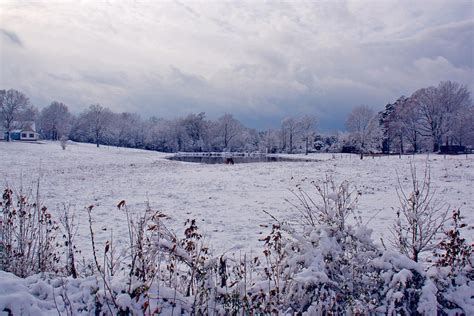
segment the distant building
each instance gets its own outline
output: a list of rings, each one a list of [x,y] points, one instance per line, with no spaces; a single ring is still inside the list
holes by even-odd
[[[14,126],[20,127],[14,129],[10,131],[10,139],[12,140],[23,141],[35,141],[39,139],[39,135],[36,131],[36,127],[34,122],[26,121],[28,122],[16,122],[15,121]],[[0,133],[0,140],[7,140],[8,134],[8,132],[4,131]]]

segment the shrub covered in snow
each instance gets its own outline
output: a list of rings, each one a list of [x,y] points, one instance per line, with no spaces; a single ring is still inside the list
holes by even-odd
[[[63,135],[62,137],[61,135],[60,141],[60,145],[63,150],[67,150],[66,149],[68,145],[68,139],[67,137]]]
[[[18,201],[10,189],[5,190],[2,205],[2,269],[27,278],[22,279],[6,272],[0,272],[0,310],[17,314],[50,314],[56,311],[62,314],[105,314],[109,315],[148,314],[271,314],[280,313],[314,315],[321,314],[473,314],[473,250],[460,236],[459,212],[453,215],[454,227],[446,233],[446,238],[439,246],[437,263],[429,268],[402,253],[380,249],[371,238],[371,232],[361,221],[357,212],[357,200],[360,194],[347,182],[336,185],[329,176],[319,181],[304,180],[296,186],[292,203],[299,216],[297,222],[286,222],[273,218],[269,234],[261,240],[263,244],[261,253],[236,255],[223,254],[214,255],[193,219],[186,221],[182,237],[167,227],[167,216],[148,206],[142,214],[132,216],[124,200],[117,205],[118,210],[125,213],[128,223],[128,245],[117,245],[112,235],[102,244],[96,241],[92,227],[94,207],[88,207],[90,235],[94,261],[87,274],[76,268],[73,243],[74,217],[66,211],[60,221],[65,229],[66,262],[63,266],[54,254],[45,262],[38,261],[38,255],[20,255],[31,239],[16,239],[26,227],[28,232],[54,236],[54,220],[48,216],[48,222],[37,216],[47,212],[18,195]],[[47,245],[40,246],[46,254],[57,253],[51,236]],[[28,264],[28,270],[17,270],[9,261]],[[30,217],[23,215],[25,211],[38,221],[28,225]]]
[[[439,303],[444,311],[451,314],[474,314],[474,268],[473,246],[469,244],[461,235],[461,229],[467,226],[462,221],[460,210],[454,210],[452,213],[452,226],[445,231],[445,237],[441,242],[435,251],[435,255],[438,259],[435,265],[429,268],[428,274],[435,284]]]
[[[280,291],[279,310],[312,314],[360,314],[383,313],[412,314],[429,312],[429,305],[422,302],[436,300],[436,295],[432,293],[433,283],[426,277],[422,266],[401,254],[380,250],[371,239],[371,231],[361,223],[356,213],[358,193],[346,182],[336,186],[329,177],[319,182],[311,182],[311,186],[315,189],[315,193],[304,190],[302,184],[297,185],[295,206],[301,215],[302,228],[297,228],[286,225],[281,226],[285,233],[282,243],[284,261],[280,263],[281,279],[286,280]],[[436,310],[436,303],[431,309]]]

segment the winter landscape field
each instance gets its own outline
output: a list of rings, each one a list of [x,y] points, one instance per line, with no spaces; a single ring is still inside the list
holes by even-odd
[[[0,0],[0,316],[23,315],[119,315],[252,316],[263,315],[326,316],[379,315],[474,315],[474,1],[470,0],[354,0],[332,1],[175,0],[157,1],[116,0],[70,1],[34,0]]]
[[[38,181],[41,204],[48,207],[55,218],[59,217],[66,203],[78,219],[76,245],[82,252],[75,257],[78,262],[90,262],[93,254],[86,208],[93,205],[92,216],[96,247],[102,250],[113,235],[115,245],[126,245],[129,239],[126,213],[116,205],[124,199],[132,215],[142,215],[148,202],[152,209],[168,214],[167,225],[179,236],[184,236],[185,219],[194,219],[213,255],[241,258],[247,256],[262,256],[263,238],[269,234],[274,218],[296,224],[301,215],[291,204],[299,204],[293,192],[301,182],[308,194],[317,199],[316,191],[308,184],[308,180],[321,181],[330,176],[338,184],[346,180],[359,195],[356,213],[373,232],[372,238],[377,246],[392,248],[390,228],[396,220],[396,210],[401,207],[396,193],[400,184],[409,193],[411,180],[410,165],[415,166],[420,176],[429,167],[436,203],[446,210],[460,209],[467,225],[462,232],[464,237],[472,241],[474,234],[473,196],[474,172],[474,157],[470,155],[449,156],[420,154],[416,155],[368,157],[362,160],[356,155],[337,154],[285,155],[294,158],[294,162],[251,163],[228,165],[186,163],[166,160],[171,155],[157,152],[103,146],[99,148],[92,144],[70,143],[64,151],[58,142],[41,141],[36,143],[0,142],[2,188],[36,192]],[[34,311],[29,305],[48,313],[57,310],[51,299],[55,295],[39,293],[52,291],[36,277],[30,280],[29,287],[3,273],[0,277],[4,286],[0,293],[0,307],[27,313]],[[27,293],[31,299],[12,308],[12,300]],[[431,251],[423,256],[432,257]],[[34,295],[46,295],[43,299]],[[101,250],[97,256],[104,257]],[[165,308],[163,312],[173,313]]]
[[[22,143],[10,143],[0,142],[1,171],[3,186],[36,190],[37,181],[40,180],[40,194],[42,202],[54,213],[64,204],[70,204],[80,219],[79,241],[82,249],[89,249],[89,231],[85,208],[94,204],[94,228],[99,242],[105,242],[113,228],[116,239],[123,242],[127,239],[125,214],[115,207],[123,199],[133,212],[144,212],[146,201],[153,208],[169,215],[172,227],[179,233],[186,219],[195,219],[209,241],[218,252],[249,252],[258,244],[264,230],[261,226],[272,222],[265,210],[280,220],[296,220],[297,212],[287,200],[295,202],[295,198],[291,192],[303,179],[322,180],[329,174],[338,184],[347,179],[360,194],[357,212],[373,231],[376,242],[392,237],[389,230],[396,217],[396,211],[400,204],[397,196],[398,178],[409,191],[410,163],[414,164],[421,176],[428,164],[437,200],[447,209],[460,209],[470,227],[466,231],[470,240],[474,235],[474,156],[411,155],[401,156],[384,156],[360,160],[357,155],[333,154],[291,155],[296,162],[281,162],[238,164],[231,166],[223,164],[215,165],[175,162],[164,159],[171,154],[106,146],[98,148],[91,144],[73,143],[63,152],[58,142]]]

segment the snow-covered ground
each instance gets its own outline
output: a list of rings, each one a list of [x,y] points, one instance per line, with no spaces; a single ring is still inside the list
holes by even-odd
[[[460,208],[469,227],[464,231],[471,242],[474,235],[474,156],[448,156],[430,155],[404,156],[400,159],[396,156],[359,159],[354,155],[329,154],[291,155],[298,158],[311,159],[312,161],[256,163],[229,165],[211,165],[187,163],[165,160],[167,154],[155,152],[102,146],[98,148],[90,144],[71,143],[64,152],[58,143],[52,142],[31,143],[11,142],[0,142],[0,183],[17,187],[33,187],[40,178],[40,192],[44,204],[53,210],[63,203],[70,203],[81,220],[77,239],[85,257],[90,256],[87,220],[85,207],[95,205],[93,212],[97,241],[102,242],[109,237],[111,228],[117,240],[127,240],[125,215],[115,207],[123,198],[134,212],[143,212],[147,200],[153,209],[160,210],[172,217],[169,224],[181,234],[184,220],[194,217],[216,251],[250,251],[258,245],[258,239],[269,230],[260,226],[272,221],[264,210],[281,219],[294,219],[295,211],[285,199],[295,199],[290,191],[302,178],[318,180],[330,174],[337,183],[348,179],[362,194],[359,199],[359,210],[362,217],[374,231],[374,240],[390,237],[389,227],[393,221],[398,204],[396,191],[397,173],[402,183],[408,187],[410,174],[410,162],[415,161],[420,177],[428,158],[431,171],[432,184],[436,191],[437,197],[446,208]]]

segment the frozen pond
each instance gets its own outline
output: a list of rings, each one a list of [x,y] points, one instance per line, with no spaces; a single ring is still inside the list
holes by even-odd
[[[296,159],[292,159],[280,157],[272,156],[233,156],[231,158],[235,164],[246,163],[272,162],[300,162],[308,161],[310,160]],[[183,156],[178,155],[167,158],[170,160],[178,161],[195,163],[212,164],[220,164],[229,163],[230,157],[216,156]]]

